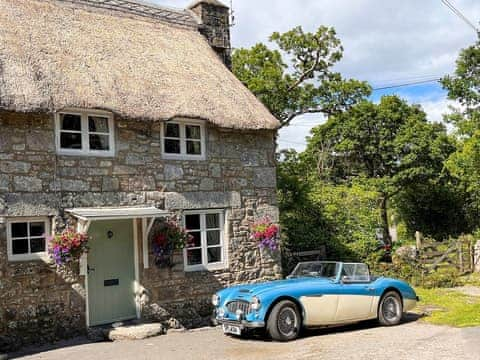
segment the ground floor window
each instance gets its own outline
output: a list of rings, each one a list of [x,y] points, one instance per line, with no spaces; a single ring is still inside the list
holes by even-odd
[[[11,261],[22,261],[44,259],[47,257],[47,237],[50,231],[49,222],[49,218],[19,218],[17,219],[12,219],[7,221],[7,241],[8,259]]]
[[[192,241],[191,246],[184,250],[184,256],[185,270],[190,271],[219,269],[224,267],[226,263],[225,258],[224,233],[224,212],[217,210],[210,210],[208,211],[189,211],[184,213],[183,221],[185,229],[192,237]]]

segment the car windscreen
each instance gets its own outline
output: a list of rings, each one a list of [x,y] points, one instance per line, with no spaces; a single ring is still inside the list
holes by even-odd
[[[310,262],[306,263],[299,263],[292,273],[291,273],[290,277],[317,277],[335,279],[339,270],[339,263],[325,262]]]

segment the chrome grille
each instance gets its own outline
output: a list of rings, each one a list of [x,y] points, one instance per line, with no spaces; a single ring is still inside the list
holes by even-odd
[[[237,310],[241,310],[245,315],[249,314],[251,312],[250,303],[246,301],[240,300],[236,301],[233,301],[228,303],[226,306],[229,312],[235,314]]]

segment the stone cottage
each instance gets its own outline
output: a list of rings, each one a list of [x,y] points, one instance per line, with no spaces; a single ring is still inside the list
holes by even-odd
[[[186,10],[176,10],[129,0],[0,0],[0,352],[29,343],[50,341],[83,333],[90,327],[135,318],[159,321],[175,318],[186,327],[200,325],[209,319],[211,294],[221,287],[237,283],[278,277],[281,272],[277,256],[259,251],[257,244],[249,238],[249,223],[268,214],[275,222],[278,217],[275,192],[275,138],[278,122],[268,111],[229,71],[230,55],[229,9],[216,0],[197,0]],[[155,264],[151,239],[152,230],[164,219],[173,216],[189,230],[195,241],[192,247],[175,256],[173,267],[161,268]],[[68,225],[91,235],[89,254],[67,268],[56,268],[49,259],[47,235],[61,232]]]

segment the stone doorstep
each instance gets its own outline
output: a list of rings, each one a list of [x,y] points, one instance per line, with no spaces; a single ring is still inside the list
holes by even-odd
[[[144,323],[137,321],[130,321],[126,322],[120,322],[105,326],[91,327],[93,328],[88,329],[88,338],[93,341],[113,341],[136,340],[140,340],[162,335],[166,334],[167,330],[163,324],[159,323]]]

